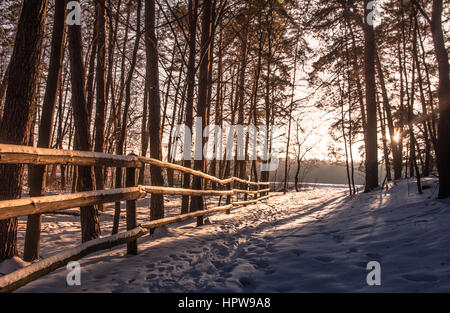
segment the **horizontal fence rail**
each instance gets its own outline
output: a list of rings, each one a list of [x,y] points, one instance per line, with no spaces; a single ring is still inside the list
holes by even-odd
[[[235,193],[231,190],[225,190],[221,191],[215,190],[199,190],[179,188],[166,187],[154,186],[140,186],[146,192],[152,194],[180,195],[197,196],[212,195],[221,196],[228,195],[232,195]]]
[[[23,268],[17,270],[10,274],[0,277],[0,293],[11,292],[55,270],[64,266],[70,262],[78,260],[92,253],[103,250],[112,248],[115,246],[133,241],[148,233],[145,229],[138,227],[137,228],[124,232],[119,233],[115,235],[88,241],[78,246],[56,254],[45,259],[41,260]]]
[[[129,188],[124,188],[105,190],[80,192],[68,194],[26,198],[0,201],[0,220],[5,219],[30,215],[35,214],[39,214],[58,211],[66,209],[99,204],[119,201],[134,200],[145,197],[146,193],[139,187],[133,187]]]
[[[203,216],[209,214],[228,210],[232,208],[233,204],[223,206],[205,210],[201,210],[172,217],[164,218],[148,222],[141,225],[142,228],[145,228],[150,229],[164,226],[180,222],[200,216]]]
[[[219,190],[190,189],[159,186],[154,186],[127,184],[127,188],[87,191],[55,195],[7,200],[0,201],[0,220],[38,214],[56,212],[67,209],[114,202],[127,201],[127,227],[128,231],[111,236],[104,237],[86,242],[77,247],[67,250],[45,259],[36,262],[24,268],[0,278],[0,292],[7,292],[12,291],[66,264],[71,261],[79,259],[91,253],[109,248],[127,242],[127,252],[133,254],[137,254],[137,238],[148,233],[147,229],[152,229],[223,211],[230,213],[231,208],[255,203],[269,198],[269,182],[253,182],[235,177],[222,179],[193,169],[151,158],[134,156],[125,156],[85,151],[79,151],[37,148],[26,146],[0,144],[0,164],[27,164],[40,165],[63,164],[77,166],[98,166],[127,168],[127,181],[130,174],[131,181],[135,181],[136,170],[148,164],[157,167],[175,170],[193,175],[220,184]],[[190,196],[227,196],[227,205],[207,209],[199,210],[176,216],[153,220],[140,225],[136,225],[136,200],[144,198],[149,194],[175,195]],[[231,201],[231,195],[245,194],[245,201]],[[242,188],[246,185],[248,189],[238,189],[231,187],[233,183],[239,183]],[[247,195],[253,195],[254,200],[247,200]],[[128,212],[128,203],[133,204]],[[129,225],[128,214],[132,214]],[[249,190],[251,185],[257,190]]]
[[[61,211],[67,209],[93,205],[145,198],[147,194],[181,195],[196,196],[203,196],[207,195],[224,196],[232,195],[243,192],[255,193],[262,192],[267,192],[271,189],[265,189],[258,191],[234,190],[200,190],[177,188],[154,186],[138,186],[136,187],[122,188],[105,190],[81,192],[66,194],[37,197],[34,197],[0,201],[0,220],[5,219],[30,215]],[[262,197],[255,200],[261,201]],[[254,200],[248,202],[252,204]]]
[[[40,165],[63,164],[69,164],[81,166],[97,166],[120,167],[138,167],[142,166],[142,162],[135,156],[125,156],[102,153],[86,151],[80,151],[53,149],[39,148],[24,146],[0,144],[0,164],[29,164]]]
[[[269,182],[253,182],[244,180],[236,177],[232,177],[225,179],[220,179],[214,176],[206,174],[202,172],[171,163],[166,162],[151,158],[132,156],[123,156],[96,152],[38,148],[16,145],[0,144],[0,164],[27,164],[40,165],[63,164],[68,164],[80,166],[98,166],[115,167],[138,168],[146,164],[177,170],[210,180],[220,184],[225,185],[235,181],[246,184],[256,186],[269,185]]]

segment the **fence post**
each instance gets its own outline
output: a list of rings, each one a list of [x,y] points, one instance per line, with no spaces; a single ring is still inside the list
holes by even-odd
[[[257,192],[255,194],[254,199],[256,200],[259,196],[259,191],[258,193],[259,189],[259,184],[255,185],[255,188]]]
[[[133,229],[137,227],[136,210],[137,204],[137,200],[126,200],[126,218],[127,230]],[[132,187],[136,186],[136,168],[126,168],[126,187]],[[138,250],[137,239],[127,243],[127,254],[138,255]]]
[[[250,177],[249,176],[247,181],[249,181],[245,184],[246,186],[245,190],[249,191],[250,189],[250,184],[248,182],[250,181]],[[248,199],[248,194],[246,193],[245,192],[244,201],[247,201]]]
[[[226,201],[226,205],[229,205],[231,202],[231,195],[228,195]],[[227,184],[228,188],[228,190],[232,190],[231,187],[231,182]],[[230,209],[227,209],[226,212],[226,214],[230,214]]]

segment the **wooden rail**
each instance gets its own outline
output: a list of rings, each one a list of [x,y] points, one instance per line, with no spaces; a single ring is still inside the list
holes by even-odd
[[[126,174],[127,188],[79,192],[75,193],[8,200],[0,201],[0,220],[5,219],[43,213],[54,212],[72,208],[122,201],[127,201],[127,232],[86,242],[77,247],[40,261],[10,274],[0,277],[0,292],[8,292],[16,289],[56,269],[65,265],[70,261],[76,260],[88,254],[123,243],[127,243],[127,254],[137,254],[137,239],[147,233],[144,229],[151,229],[222,211],[229,213],[231,208],[255,203],[267,199],[270,188],[261,189],[260,186],[268,186],[269,182],[253,182],[234,177],[222,179],[188,168],[175,164],[165,162],[151,158],[132,156],[124,156],[93,152],[51,149],[35,148],[27,146],[21,146],[0,144],[0,164],[32,164],[36,165],[67,164],[78,166],[98,166],[127,168]],[[227,196],[227,205],[214,208],[196,211],[172,217],[164,218],[147,222],[140,226],[136,225],[136,200],[145,198],[149,194],[203,196],[208,195]],[[218,183],[222,186],[222,190],[199,190],[158,186],[135,185],[136,168],[141,168],[147,164],[180,171]],[[254,186],[256,190],[238,189],[230,188],[233,181],[248,186]],[[245,194],[245,201],[231,202],[231,195]],[[255,195],[253,200],[247,200],[247,194]]]
[[[217,212],[229,210],[229,209],[234,205],[231,204],[223,206],[205,210],[201,210],[184,214],[177,216],[159,219],[142,224],[141,227],[151,229],[168,225],[175,223],[181,222],[190,219],[195,218],[199,216],[203,216],[209,214]]]
[[[69,194],[35,197],[0,201],[0,220],[5,219],[30,215],[35,214],[40,214],[78,207],[93,205],[112,202],[130,200],[134,200],[145,197],[146,193],[139,187],[132,187],[130,188],[125,188],[105,190],[95,191],[80,192]]]
[[[57,149],[36,148],[27,146],[0,144],[0,164],[30,164],[39,165],[62,164],[68,164],[80,166],[98,166],[115,167],[138,168],[146,164],[158,166],[164,168],[168,168],[184,172],[213,181],[222,185],[228,184],[234,181],[255,186],[269,185],[269,182],[253,182],[244,180],[236,177],[232,177],[225,179],[220,179],[216,177],[193,169],[147,157],[127,156],[116,155],[103,153],[84,151],[63,150]]]
[[[94,152],[82,151],[63,150],[55,149],[37,148],[26,146],[0,144],[0,164],[30,164],[39,165],[62,164],[68,164],[82,166],[97,166],[120,167],[138,167],[142,166],[142,162],[135,156],[125,156]]]
[[[134,229],[114,235],[89,241],[78,246],[56,254],[47,258],[34,263],[4,276],[0,277],[0,293],[11,292],[53,271],[66,265],[71,261],[75,261],[95,252],[111,248],[118,245],[131,242],[148,233],[146,230],[140,227]]]
[[[198,196],[212,195],[221,196],[233,195],[240,192],[239,190],[200,190],[177,188],[154,186],[139,186],[135,187],[123,188],[105,190],[81,192],[66,194],[47,196],[26,198],[0,201],[0,220],[5,219],[43,213],[54,212],[72,208],[93,205],[145,198],[147,194],[181,195]],[[264,192],[269,191],[269,189],[264,189],[259,192]]]

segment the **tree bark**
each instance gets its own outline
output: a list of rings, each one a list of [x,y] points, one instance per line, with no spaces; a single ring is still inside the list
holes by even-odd
[[[448,141],[450,137],[450,89],[449,66],[448,54],[445,47],[444,35],[443,34],[441,17],[443,9],[443,0],[433,0],[432,11],[431,28],[435,53],[438,65],[439,77],[439,89],[438,93],[439,103],[439,110],[440,116],[438,126],[437,160],[439,175],[439,191],[438,198],[446,198],[450,196],[450,145]]]
[[[2,119],[3,110],[4,106],[4,102],[6,93],[10,67],[8,63],[8,66],[2,80],[0,87],[0,123]]]
[[[81,25],[70,25],[68,33],[71,71],[72,93],[72,105],[76,131],[75,138],[75,146],[82,151],[90,151],[91,147],[91,138],[89,130],[89,121],[84,88],[85,75],[82,58],[81,29]],[[100,233],[100,225],[98,211],[94,206],[80,207],[80,214],[82,234],[82,243],[99,237]],[[84,191],[93,190],[94,186],[92,168],[90,167],[80,166],[78,169],[78,191]]]
[[[270,89],[271,83],[270,78],[271,80],[272,60],[272,46],[273,36],[272,32],[273,14],[273,2],[269,0],[269,11],[267,19],[267,36],[268,40],[267,63],[267,71],[265,81],[265,93],[264,97],[265,107],[265,125],[267,129],[266,132],[263,155],[264,154],[268,153],[268,148],[270,152],[269,126],[270,128],[271,114]],[[261,181],[268,182],[269,178],[269,171],[262,171],[261,176]],[[270,163],[270,160],[266,154],[265,158],[266,160],[262,163]]]
[[[294,107],[294,98],[296,82],[297,59],[298,51],[297,52],[298,46],[298,38],[295,44],[294,65],[294,69],[292,85],[291,90],[291,96],[288,114],[289,114],[288,121],[288,129],[286,147],[285,162],[284,169],[285,173],[284,180],[284,192],[285,194],[288,190],[289,173],[288,168],[289,153],[291,134],[292,115]],[[300,35],[299,33],[298,36]]]
[[[96,4],[96,19],[97,51],[96,74],[96,109],[94,127],[95,131],[94,146],[94,152],[104,152],[105,118],[106,112],[105,89],[105,77],[106,65],[105,60],[106,48],[105,44],[106,37],[105,33],[106,21],[106,13],[105,0],[99,0]],[[103,167],[95,167],[94,170],[97,190],[104,190],[104,182]],[[103,211],[103,205],[99,205],[98,208]]]
[[[198,14],[198,0],[189,0],[189,53],[187,71],[187,91],[185,109],[185,124],[192,134],[193,116],[193,106],[195,82],[195,77],[196,69],[195,65],[196,45],[196,33]],[[189,196],[183,196],[182,200],[181,215],[189,212]],[[190,186],[191,177],[188,173],[184,173],[183,178],[183,188],[189,188]],[[191,158],[183,160],[183,165],[190,168],[191,166]],[[185,137],[184,143],[185,147],[190,146],[191,142],[187,143],[186,141],[187,137]]]
[[[396,134],[391,108],[387,91],[383,72],[380,59],[377,52],[375,57],[376,61],[376,66],[382,93],[382,99],[384,112],[386,113],[387,124],[389,132],[390,144],[393,158],[394,176],[396,180],[401,178],[402,168],[402,156],[399,145],[394,138]]]
[[[365,20],[364,25],[364,59],[366,102],[367,124],[367,140],[365,146],[366,155],[365,158],[365,192],[368,192],[378,187],[378,171],[377,152],[378,148],[377,141],[377,111],[376,96],[375,73],[375,48],[376,50],[373,26],[368,24]],[[367,5],[370,0],[364,0],[364,16],[368,15]]]
[[[145,81],[144,94],[143,109],[141,127],[141,155],[146,157],[149,144],[149,129],[148,124],[151,122],[146,120],[151,118],[148,113],[149,101],[149,85],[147,80]],[[138,184],[143,186],[145,179],[145,163],[139,170]]]
[[[55,9],[50,59],[47,81],[39,129],[38,141],[37,146],[44,148],[50,147],[53,130],[53,122],[58,90],[60,86],[62,62],[64,57],[65,25],[65,1],[57,1],[55,4]],[[40,229],[41,225],[41,216],[39,214],[28,216],[24,247],[24,261],[31,261],[39,259]],[[30,166],[29,180],[30,190],[30,197],[45,196],[46,176],[47,166]]]
[[[0,125],[0,142],[6,144],[28,145],[29,140],[30,128],[34,111],[33,104],[36,88],[36,82],[38,77],[40,56],[42,47],[42,41],[48,1],[44,0],[24,0],[15,39],[14,49],[11,57],[7,88],[4,107],[3,118]],[[21,193],[24,165],[0,165],[0,200],[21,198]],[[17,253],[17,217],[0,221],[0,262],[5,259],[14,257]]]
[[[244,100],[245,96],[245,81],[247,64],[248,56],[248,32],[249,10],[248,6],[242,9],[244,10],[240,14],[239,20],[241,25],[240,45],[240,56],[239,58],[240,62],[238,74],[239,76],[239,81],[236,87],[236,104],[238,108],[238,115],[237,124],[243,126],[244,124],[245,104]],[[235,176],[240,178],[245,179],[246,173],[246,164],[245,155],[240,155],[245,159],[238,159],[237,157],[239,153],[236,150],[235,167]],[[245,184],[240,184],[241,189],[245,188]],[[237,138],[238,141],[245,140],[242,138]],[[237,148],[243,149],[238,144]]]
[[[209,73],[210,59],[211,59],[209,46],[211,38],[211,31],[210,26],[211,20],[212,4],[212,0],[204,0],[203,5],[202,28],[200,56],[199,81],[198,94],[197,111],[197,117],[201,118],[202,131],[205,129],[207,121],[208,111],[208,100]],[[191,199],[190,211],[203,210],[203,196],[193,196]],[[203,157],[203,150],[201,159],[194,160],[194,169],[200,171],[205,172],[205,161]],[[192,189],[203,190],[203,179],[196,176],[193,178]],[[203,217],[200,215],[197,219],[197,226],[203,225]],[[201,136],[201,143],[202,151],[205,144],[205,139]]]
[[[139,44],[141,36],[141,31],[140,27],[141,19],[141,0],[137,0],[136,37],[134,46],[132,54],[132,58],[130,64],[130,68],[128,72],[127,77],[124,83],[125,87],[125,101],[120,131],[120,136],[116,148],[116,154],[120,155],[124,155],[124,148],[127,137],[127,125],[129,109],[131,102],[131,82],[133,78],[137,60],[137,53],[139,48]],[[114,215],[113,224],[112,234],[116,234],[118,231],[120,215],[120,202],[115,202],[115,211]],[[123,169],[119,167],[116,170],[116,179],[115,184],[116,188],[120,188],[122,185],[122,179]],[[130,11],[130,7],[128,7],[127,20],[129,20]],[[124,54],[126,49],[124,44]],[[121,112],[119,107],[117,112]],[[119,98],[119,103],[121,101]]]
[[[161,122],[161,106],[159,80],[158,59],[158,43],[155,30],[156,24],[155,18],[156,14],[155,9],[155,0],[145,0],[145,26],[146,32],[145,36],[146,56],[146,79],[149,85],[149,109],[150,119],[149,123],[150,149],[150,156],[155,159],[162,160],[162,144],[161,139],[162,135]],[[152,194],[150,206],[150,220],[160,219],[164,217],[164,208],[163,195],[159,194]],[[164,184],[161,167],[150,165],[151,177],[151,183],[155,186],[163,186]]]

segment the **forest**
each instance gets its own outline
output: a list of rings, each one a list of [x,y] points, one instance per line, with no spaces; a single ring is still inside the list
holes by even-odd
[[[432,198],[444,199],[450,197],[450,85],[449,70],[450,4],[444,0],[143,0],[126,1],[118,0],[1,0],[0,6],[0,138],[1,150],[11,145],[145,157],[179,165],[222,179],[233,177],[254,182],[281,181],[275,191],[287,192],[294,187],[297,192],[308,168],[318,154],[327,156],[316,162],[338,163],[345,168],[346,193],[373,192],[391,183],[407,179],[414,181],[416,192],[422,194],[429,178],[438,180],[438,192]],[[101,166],[6,164],[0,165],[0,201],[60,193],[71,193],[127,187],[125,168]],[[0,220],[0,262],[22,254],[27,262],[39,259],[39,239],[42,220],[41,213],[27,216],[23,248],[18,242],[18,217]],[[179,172],[152,164],[138,168],[137,184],[203,190],[220,188],[217,182],[208,182],[188,172]],[[101,237],[100,216],[106,207],[101,203],[80,208],[81,241],[86,242]],[[266,136],[234,133],[228,138],[217,136],[217,129],[226,129],[233,125],[265,127]],[[163,194],[152,194],[147,211],[151,221],[166,217]],[[183,195],[180,202],[180,214],[204,210],[203,197]],[[184,151],[178,143],[195,142],[196,147],[213,153],[214,158],[178,158],[176,153],[191,156],[194,151]],[[118,233],[122,202],[115,202],[112,234]],[[276,157],[279,161],[277,173],[261,169]],[[251,158],[252,143],[263,147]],[[212,137],[223,143],[224,148],[209,144]],[[235,151],[226,144],[229,140],[242,148]],[[179,133],[180,124],[193,136]],[[329,143],[327,147],[318,146],[321,141]],[[361,174],[365,185],[360,189]]]

